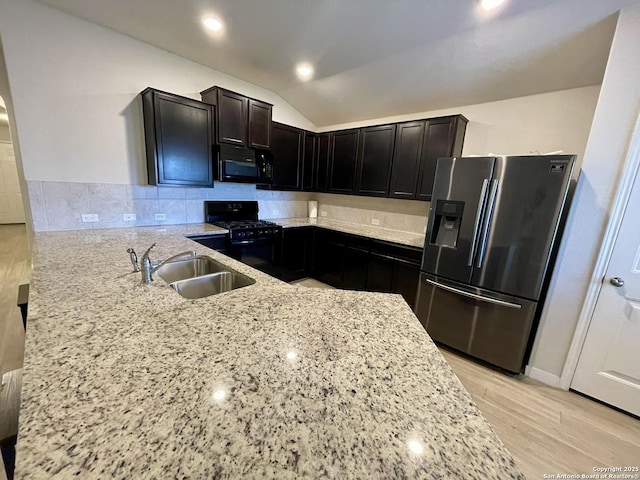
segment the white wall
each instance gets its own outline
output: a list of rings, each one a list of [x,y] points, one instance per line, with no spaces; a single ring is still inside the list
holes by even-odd
[[[30,0],[0,0],[0,30],[15,112],[15,119],[19,131],[24,171],[26,180],[89,182],[116,184],[146,184],[141,111],[138,93],[149,86],[199,99],[199,92],[213,85],[219,85],[274,104],[274,120],[313,130],[314,125],[273,92],[251,84],[120,34]]]
[[[582,165],[582,176],[577,189],[567,231],[562,243],[561,253],[543,316],[540,330],[529,365],[549,379],[557,378],[561,374],[590,281],[608,220],[636,120],[640,111],[640,63],[637,58],[640,45],[640,3],[621,11],[614,39]]]
[[[493,102],[391,117],[372,119],[365,122],[351,123],[322,127],[320,131],[327,131],[365,125],[372,125],[404,121],[455,114],[462,114],[469,119],[463,149],[463,155],[485,155],[489,153],[504,154],[520,154],[541,153],[562,150],[566,153],[577,153],[581,162],[600,88],[598,85],[516,98]]]
[[[0,141],[7,142],[11,142],[10,130],[8,125],[0,125]]]

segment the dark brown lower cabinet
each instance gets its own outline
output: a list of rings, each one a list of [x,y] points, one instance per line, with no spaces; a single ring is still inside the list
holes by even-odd
[[[422,248],[401,245],[319,228],[316,231],[314,247],[314,264],[310,276],[337,288],[401,294],[413,309],[419,281],[419,275],[422,252]]]
[[[342,288],[353,290],[365,290],[366,286],[368,271],[368,260],[369,252],[367,249],[357,245],[351,245],[347,244],[345,247],[345,253]]]
[[[395,262],[394,269],[393,292],[396,293],[401,294],[405,300],[412,309],[415,307],[415,303],[420,277],[420,262],[418,262],[402,259],[396,259]]]
[[[371,291],[390,293],[393,291],[393,280],[394,258],[374,252],[371,252],[369,259],[369,273],[367,279],[367,289]]]
[[[280,278],[284,281],[289,282],[304,278],[310,275],[314,251],[314,227],[302,227],[298,228],[283,229],[282,236],[280,257],[281,273]]]

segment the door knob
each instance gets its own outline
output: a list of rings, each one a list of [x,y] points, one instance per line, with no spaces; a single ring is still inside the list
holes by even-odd
[[[610,279],[610,283],[614,286],[617,287],[621,287],[624,285],[624,281],[622,278],[618,277],[613,277]]]

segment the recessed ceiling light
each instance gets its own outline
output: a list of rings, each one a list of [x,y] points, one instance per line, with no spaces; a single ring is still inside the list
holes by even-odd
[[[481,4],[482,8],[486,10],[490,10],[496,8],[502,4],[506,0],[481,0]]]
[[[207,17],[202,20],[203,25],[209,30],[213,32],[220,32],[223,28],[223,23],[218,19],[214,17]]]
[[[313,67],[308,63],[302,63],[297,65],[296,69],[296,73],[299,79],[303,81],[307,81],[311,79],[313,75],[314,71]]]

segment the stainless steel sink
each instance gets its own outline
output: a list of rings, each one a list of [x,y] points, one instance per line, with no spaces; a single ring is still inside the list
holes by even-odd
[[[256,281],[238,272],[224,271],[172,282],[170,286],[185,298],[192,299],[197,299],[251,285]]]
[[[168,262],[158,267],[155,273],[166,282],[170,284],[174,282],[213,273],[228,271],[228,267],[210,257],[201,255],[188,259]]]

